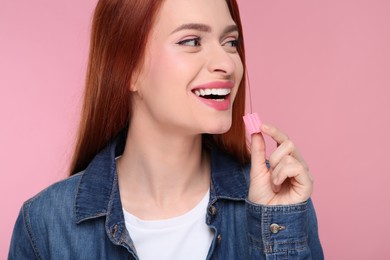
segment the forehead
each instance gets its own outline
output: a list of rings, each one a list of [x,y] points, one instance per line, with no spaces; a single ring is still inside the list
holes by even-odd
[[[235,24],[230,14],[226,0],[165,0],[159,13],[157,18],[156,27],[163,27],[159,29],[174,29],[182,24],[189,23],[198,23],[207,24],[213,27],[224,27],[230,25]]]

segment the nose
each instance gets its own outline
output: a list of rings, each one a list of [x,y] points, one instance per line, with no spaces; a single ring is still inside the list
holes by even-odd
[[[234,59],[233,59],[232,55],[237,55],[239,54],[234,54],[227,52],[224,48],[224,47],[219,45],[212,48],[208,54],[208,69],[210,73],[217,73],[227,78],[228,78],[235,72],[237,64],[236,64]]]

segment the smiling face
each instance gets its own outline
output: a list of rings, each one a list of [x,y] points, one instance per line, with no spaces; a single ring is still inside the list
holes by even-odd
[[[209,133],[216,134],[223,133],[229,130],[232,120],[232,106],[239,85],[243,75],[243,66],[236,48],[238,41],[238,30],[230,14],[225,0],[165,0],[149,37],[144,62],[139,71],[138,77],[134,77],[131,88],[134,92],[133,118],[146,124],[151,127],[165,128],[173,131],[191,134]]]

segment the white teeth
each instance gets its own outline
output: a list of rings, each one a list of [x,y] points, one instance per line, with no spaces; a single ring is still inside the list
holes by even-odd
[[[218,89],[218,95],[226,95],[230,93],[230,89]]]
[[[216,95],[223,96],[230,94],[231,93],[231,89],[198,89],[193,92],[198,96],[212,95]]]

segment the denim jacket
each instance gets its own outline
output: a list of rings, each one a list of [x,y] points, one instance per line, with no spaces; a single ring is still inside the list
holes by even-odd
[[[121,134],[95,157],[85,170],[51,186],[24,203],[14,228],[8,259],[137,259],[136,249],[126,228],[121,204],[115,158],[124,151],[125,134]],[[319,240],[315,213],[311,200],[301,204],[282,206],[265,206],[252,203],[247,199],[249,183],[249,165],[242,166],[230,157],[215,148],[210,148],[211,164],[211,178],[210,197],[205,222],[215,233],[206,259],[233,260],[268,259],[323,259],[322,249]]]

